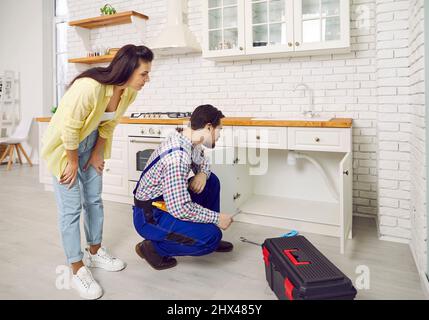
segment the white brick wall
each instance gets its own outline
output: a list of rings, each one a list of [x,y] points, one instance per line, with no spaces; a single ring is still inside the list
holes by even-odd
[[[416,57],[423,52],[419,44],[422,38],[416,29],[415,40],[411,42],[409,27],[412,17],[408,6],[422,4],[423,0],[351,0],[351,53],[308,57],[299,57],[216,63],[202,58],[200,54],[155,59],[153,65],[151,81],[142,91],[129,111],[163,111],[167,110],[192,111],[195,106],[204,103],[210,103],[221,108],[227,116],[284,116],[297,111],[308,101],[302,97],[302,92],[292,92],[295,83],[304,81],[314,89],[316,110],[336,117],[350,117],[354,119],[353,137],[354,161],[354,214],[379,215],[381,236],[409,240],[415,223],[410,221],[411,193],[418,187],[417,198],[412,200],[422,215],[424,211],[421,204],[424,198],[423,146],[423,119],[421,97],[418,93],[422,85],[417,79],[410,88],[410,78],[421,77],[421,60]],[[91,31],[91,37],[95,45],[118,47],[127,43],[146,43],[158,35],[166,21],[166,0],[111,0],[110,3],[120,11],[133,10],[149,15],[145,39],[138,39],[131,25],[105,28]],[[72,20],[97,15],[104,1],[69,0]],[[201,41],[202,35],[201,0],[188,0],[190,28]],[[74,29],[69,30],[69,49],[71,57],[81,56],[84,52],[81,42]],[[73,64],[69,69],[69,80],[84,68]],[[421,174],[416,180],[410,178],[410,171],[416,168]],[[410,145],[410,134],[419,131],[414,143]],[[362,25],[362,12],[367,13],[368,20]],[[415,103],[421,107],[417,114],[413,113]],[[417,50],[417,54],[410,55],[410,48]],[[408,68],[412,59],[414,68]]]
[[[389,238],[394,237],[406,239],[410,239],[411,234],[410,227],[403,223],[399,223],[399,219],[409,219],[409,210],[403,207],[409,208],[410,196],[410,190],[399,183],[403,181],[410,182],[409,168],[405,167],[409,164],[410,154],[401,144],[408,144],[409,136],[409,113],[402,106],[409,106],[409,100],[408,89],[409,85],[408,50],[408,33],[409,15],[408,10],[409,0],[376,0],[376,44],[377,58],[376,62],[378,115],[378,168],[379,178],[378,189],[379,211],[379,231],[382,238]]]

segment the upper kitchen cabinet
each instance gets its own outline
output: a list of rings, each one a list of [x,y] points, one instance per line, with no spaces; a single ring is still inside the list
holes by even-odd
[[[203,57],[215,60],[237,60],[287,56],[310,55],[345,52],[350,50],[350,7],[349,0],[205,0],[204,5],[204,42]]]
[[[204,0],[204,14],[205,12],[204,27],[205,33],[204,40],[204,57],[211,58],[230,56],[239,56],[245,54],[245,21],[244,16],[245,0]]]
[[[335,52],[335,49],[348,49],[350,46],[350,25],[349,0],[294,0],[294,41],[295,51],[306,51]]]

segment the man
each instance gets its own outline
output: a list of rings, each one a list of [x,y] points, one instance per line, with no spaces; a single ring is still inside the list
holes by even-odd
[[[153,153],[148,161],[146,166],[134,191],[134,202],[133,211],[134,225],[137,231],[145,240],[137,244],[135,249],[138,255],[146,260],[153,268],[160,270],[174,267],[178,263],[174,256],[198,256],[208,254],[214,251],[223,252],[231,251],[234,247],[231,243],[221,240],[222,234],[220,229],[225,230],[231,225],[232,219],[228,214],[220,213],[220,182],[216,175],[210,172],[208,161],[204,156],[202,145],[213,149],[222,129],[221,120],[224,116],[221,111],[210,105],[201,105],[195,109],[190,118],[190,125],[181,132],[176,132],[168,137]],[[152,203],[158,201],[164,201],[166,208],[162,209]],[[195,174],[192,178],[188,179],[191,169]]]

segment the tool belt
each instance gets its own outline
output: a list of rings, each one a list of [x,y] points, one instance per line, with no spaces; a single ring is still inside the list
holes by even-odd
[[[146,222],[151,224],[155,224],[155,220],[153,214],[153,210],[152,201],[154,200],[149,200],[143,201],[139,200],[134,197],[134,202],[135,206],[140,208],[143,209],[144,214]]]

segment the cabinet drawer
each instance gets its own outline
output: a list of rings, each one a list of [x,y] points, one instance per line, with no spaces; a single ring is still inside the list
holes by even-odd
[[[288,128],[288,143],[289,149],[294,150],[328,151],[335,152],[351,152],[351,129],[347,128],[346,129],[336,128],[304,128],[298,127],[296,128]]]
[[[237,145],[240,147],[258,148],[279,149],[287,149],[287,127],[234,127],[234,136],[237,137]]]

